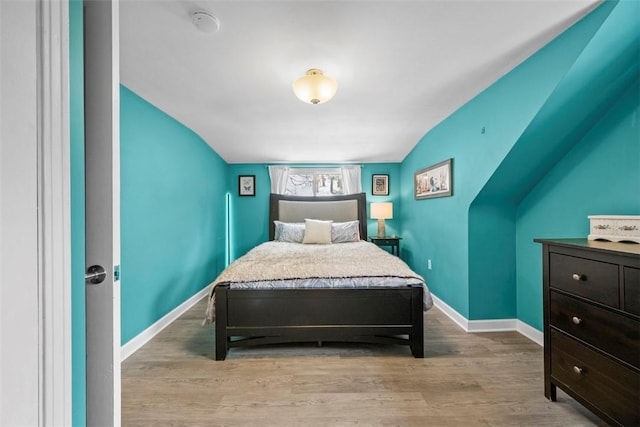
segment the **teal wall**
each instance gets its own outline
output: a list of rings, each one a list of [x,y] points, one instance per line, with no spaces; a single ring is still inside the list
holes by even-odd
[[[263,164],[229,164],[229,171],[230,219],[229,229],[230,241],[230,262],[243,255],[254,246],[268,240],[268,208],[270,189],[270,180],[267,165]],[[255,196],[238,196],[238,179],[239,175],[255,175]]]
[[[84,141],[84,125],[83,18],[82,0],[70,0],[69,5],[69,51],[70,63],[69,67],[70,79],[70,118],[71,210],[71,294],[72,314],[72,424],[77,427],[86,425],[86,396],[85,307],[85,284],[84,279],[85,257],[85,232]]]
[[[402,196],[403,214],[401,218],[405,258],[416,271],[424,276],[433,292],[464,317],[471,318],[470,295],[470,272],[470,252],[487,256],[492,252],[504,253],[504,242],[494,241],[483,228],[484,221],[470,221],[469,214],[471,204],[514,145],[606,16],[608,11],[601,7],[567,31],[459,109],[424,136],[402,163]],[[437,162],[453,157],[453,196],[426,200],[414,200],[412,184],[414,172]],[[513,315],[515,302],[512,291],[506,293],[499,290],[490,293],[502,300],[492,303],[493,308],[508,316]],[[481,267],[492,272],[504,262],[499,258]],[[505,267],[511,270],[501,275],[514,278],[515,265],[513,261]],[[492,219],[490,203],[482,212],[485,219]],[[426,270],[426,259],[432,259],[432,270]]]
[[[497,245],[488,256],[477,232],[469,236],[479,244],[470,253],[470,317],[475,319],[504,318],[507,314],[490,307],[493,296],[513,308],[515,314],[515,272],[513,260],[515,256],[516,206],[536,184],[569,152],[574,149],[611,106],[637,78],[639,35],[638,27],[633,18],[638,3],[621,2],[611,12],[560,81],[473,202],[470,211],[470,224],[474,224],[474,230],[486,236],[498,236],[502,239],[509,235],[509,245]],[[485,215],[486,207],[500,210],[500,215]],[[535,310],[542,311],[541,299]],[[487,270],[486,265],[499,266]]]
[[[640,196],[636,187],[640,180],[640,132],[638,118],[640,111],[640,88],[637,78],[635,83],[588,133],[536,186],[519,205],[517,213],[517,310],[519,319],[542,330],[542,272],[541,245],[534,243],[533,238],[583,237],[589,234],[588,215],[638,215],[640,211]]]
[[[402,213],[401,195],[400,190],[401,186],[400,171],[400,163],[368,163],[362,165],[361,175],[363,192],[365,192],[367,197],[367,203],[378,202],[393,202],[393,218],[385,221],[385,233],[388,235],[400,235],[400,220]],[[372,196],[372,174],[389,174],[389,196]],[[370,207],[367,206],[368,225],[367,230],[368,236],[377,236],[377,219],[370,219]],[[402,249],[402,242],[400,246]]]
[[[414,269],[425,276],[433,293],[469,320],[518,318],[538,328],[541,323],[541,299],[519,298],[524,290],[517,284],[522,263],[537,268],[541,254],[534,259],[519,253],[517,209],[525,196],[570,152],[578,147],[585,136],[637,78],[638,29],[633,24],[634,2],[607,2],[461,108],[423,137],[401,166],[402,184],[411,183],[414,171],[447,158],[454,158],[453,197],[414,201],[411,185],[402,185],[403,215],[401,221],[406,259]],[[629,191],[632,180],[619,188],[620,192]],[[432,259],[432,270],[425,269],[427,258]],[[527,311],[517,302],[527,300]]]
[[[268,240],[268,208],[270,189],[270,180],[267,164],[230,164],[229,169],[229,188],[231,203],[231,213],[230,236],[231,244],[230,257],[232,261],[243,255],[250,249],[258,244]],[[368,163],[362,165],[361,174],[363,191],[367,194],[367,202],[378,201],[390,201],[394,203],[394,219],[386,220],[387,234],[398,234],[400,229],[400,219],[401,212],[399,163]],[[390,188],[389,196],[371,196],[372,174],[390,174],[389,182]],[[239,175],[256,175],[256,197],[238,196],[238,179]],[[377,233],[377,220],[368,220],[368,234]],[[292,164],[287,166],[312,167],[317,165],[303,164]],[[324,164],[318,166],[340,166],[339,164],[331,165]]]
[[[189,129],[144,100],[122,85],[120,94],[121,110],[121,274],[121,305],[122,343],[126,343],[169,312],[212,282],[225,265],[226,230],[225,201],[227,185],[228,166],[204,141]]]

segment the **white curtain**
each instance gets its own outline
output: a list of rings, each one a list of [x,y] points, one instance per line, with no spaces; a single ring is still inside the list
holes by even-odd
[[[361,166],[344,166],[341,167],[343,178],[344,190],[344,194],[353,194],[362,192],[361,179]]]
[[[287,194],[287,186],[290,175],[308,175],[312,177],[315,174],[342,174],[342,178],[344,190],[344,194],[353,194],[362,192],[361,177],[361,167],[357,165],[355,166],[344,166],[336,168],[306,168],[302,167],[294,168],[290,168],[286,166],[269,166],[269,172],[271,183],[271,192],[275,194]]]
[[[285,194],[288,179],[289,171],[289,167],[283,166],[269,166],[269,172],[271,184],[271,193],[278,194]]]

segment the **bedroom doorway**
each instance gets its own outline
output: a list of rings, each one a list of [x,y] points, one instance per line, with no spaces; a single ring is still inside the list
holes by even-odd
[[[121,422],[120,355],[120,283],[119,279],[120,247],[119,134],[120,130],[119,109],[119,13],[118,1],[84,0],[84,67],[85,171],[85,246],[86,268],[85,284],[86,300],[86,397],[87,425],[119,426]]]

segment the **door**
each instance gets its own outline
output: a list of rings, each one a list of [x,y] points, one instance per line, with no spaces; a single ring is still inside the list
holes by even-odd
[[[119,216],[119,48],[118,1],[102,0],[84,1],[84,10],[85,150],[85,173],[86,245],[85,252],[87,267],[100,266],[104,269],[104,275],[93,274],[94,280],[86,280],[87,426],[120,426],[120,296],[119,265],[120,261]]]

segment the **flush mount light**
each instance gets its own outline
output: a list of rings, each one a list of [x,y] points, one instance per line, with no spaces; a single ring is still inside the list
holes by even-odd
[[[316,69],[309,69],[306,73],[306,75],[296,80],[292,85],[295,95],[301,100],[306,103],[315,104],[320,104],[331,100],[334,96],[337,90],[338,85],[337,81],[323,74],[322,70]]]

